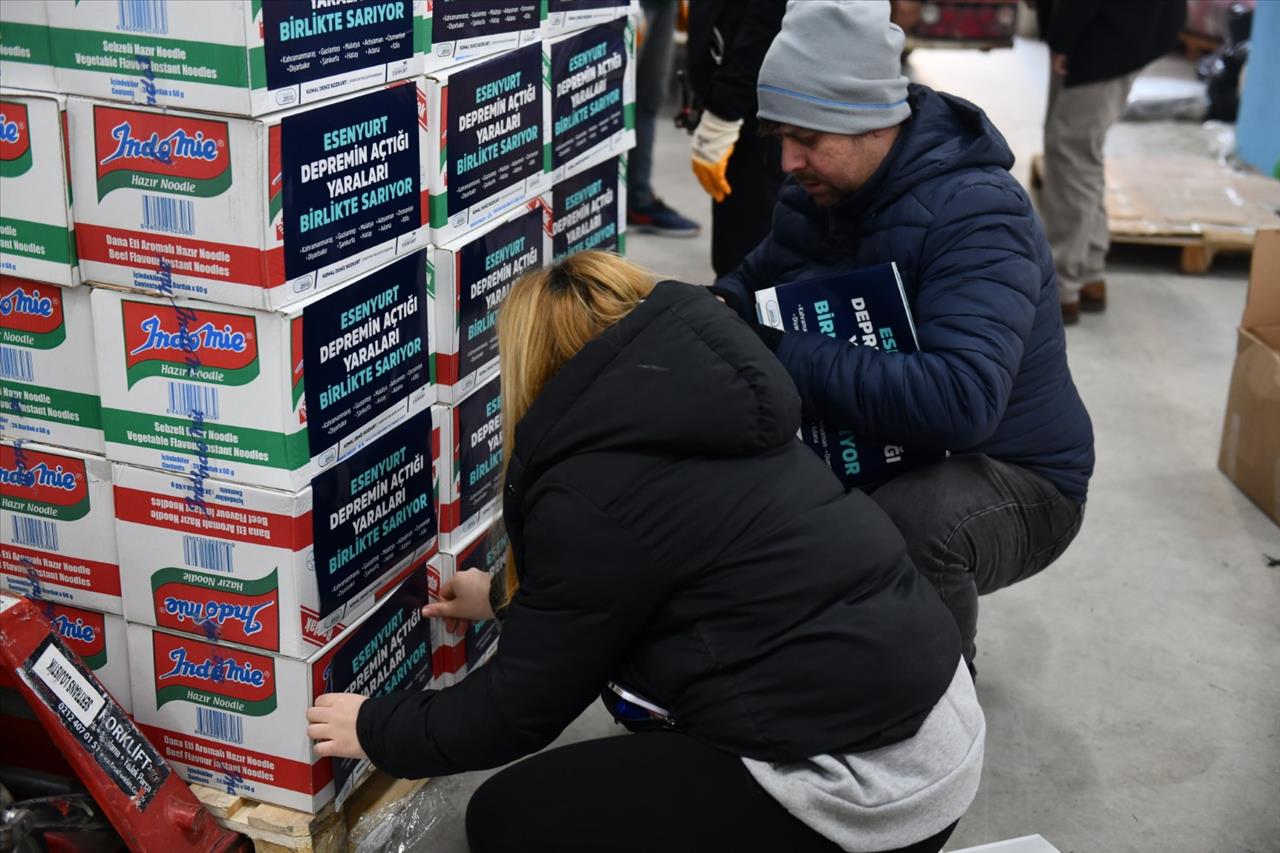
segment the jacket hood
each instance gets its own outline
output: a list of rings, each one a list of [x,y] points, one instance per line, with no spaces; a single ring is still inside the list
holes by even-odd
[[[981,109],[966,100],[913,83],[907,91],[912,117],[903,124],[898,140],[880,168],[864,187],[830,209],[818,208],[793,178],[788,178],[781,192],[782,202],[813,215],[825,215],[828,209],[832,218],[844,218],[888,206],[923,183],[951,173],[992,166],[1008,170],[1014,164],[1014,156],[1006,141]]]
[[[586,345],[551,379],[517,426],[514,458],[509,467],[508,498],[558,460],[581,453],[634,447],[686,455],[724,457],[758,454],[793,440],[800,423],[800,401],[792,379],[755,333],[705,288],[677,282],[660,282],[640,306]]]

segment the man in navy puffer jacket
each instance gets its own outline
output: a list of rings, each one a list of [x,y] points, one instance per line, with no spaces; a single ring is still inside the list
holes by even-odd
[[[917,567],[936,585],[960,626],[972,665],[979,596],[1031,576],[1059,557],[1079,530],[1094,459],[1092,425],[1069,372],[1053,261],[1043,230],[1026,194],[1008,171],[1014,160],[1007,144],[980,109],[958,98],[908,83],[900,73],[901,29],[889,23],[889,4],[859,0],[792,1],[758,78],[759,119],[783,140],[783,168],[790,176],[781,191],[771,233],[735,272],[719,280],[713,290],[747,319],[754,319],[754,290],[889,261],[898,265],[913,313],[920,353],[883,352],[814,333],[785,333],[756,326],[796,382],[808,414],[848,428],[862,439],[951,452],[941,463],[906,472],[874,490],[873,496],[902,529]]]

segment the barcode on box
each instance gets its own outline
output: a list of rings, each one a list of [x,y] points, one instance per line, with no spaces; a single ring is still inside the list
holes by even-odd
[[[189,236],[195,233],[193,201],[145,194],[141,196],[142,202],[142,229]]]
[[[206,420],[219,420],[220,413],[218,389],[193,383],[168,382],[168,413],[183,416],[198,416]]]
[[[35,382],[32,356],[30,352],[0,346],[0,378],[10,380],[31,383]]]
[[[58,539],[58,527],[56,523],[51,521],[13,515],[11,519],[11,532],[14,543],[21,546],[34,548],[45,551],[57,552],[59,548]]]
[[[243,721],[240,717],[218,710],[203,708],[196,708],[197,718],[196,734],[239,745],[243,743]]]
[[[210,571],[229,573],[234,571],[233,551],[234,543],[219,541],[197,536],[183,535],[184,562],[189,566]]]
[[[123,31],[161,35],[168,34],[167,0],[118,0],[119,29]]]

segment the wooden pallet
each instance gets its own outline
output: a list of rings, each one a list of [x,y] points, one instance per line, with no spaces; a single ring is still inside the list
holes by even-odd
[[[1168,246],[1181,249],[1180,268],[1184,274],[1202,274],[1208,271],[1217,255],[1225,253],[1251,253],[1257,230],[1265,228],[1280,228],[1280,183],[1264,177],[1237,172],[1212,160],[1188,158],[1149,158],[1142,160],[1107,160],[1107,208],[1111,243]],[[1031,183],[1036,189],[1044,185],[1043,155],[1038,154],[1032,160]]]
[[[348,831],[358,819],[417,791],[427,780],[397,780],[375,771],[352,795],[340,811],[330,803],[314,814],[259,802],[199,784],[190,784],[191,790],[222,826],[251,838],[258,853],[346,853],[348,846]]]

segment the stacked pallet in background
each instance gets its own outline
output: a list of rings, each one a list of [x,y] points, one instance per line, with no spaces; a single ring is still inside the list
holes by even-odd
[[[497,626],[477,625],[458,638],[421,619],[420,608],[456,570],[501,571],[507,549],[501,525],[502,419],[495,317],[519,275],[581,248],[625,249],[625,152],[634,144],[635,2],[357,0],[319,9],[277,0],[11,0],[0,5],[0,80],[0,129],[0,576],[4,588],[37,600],[180,774],[227,795],[315,812],[351,791],[368,767],[316,759],[301,720],[313,697],[327,691],[379,692],[454,683],[493,652]]]

